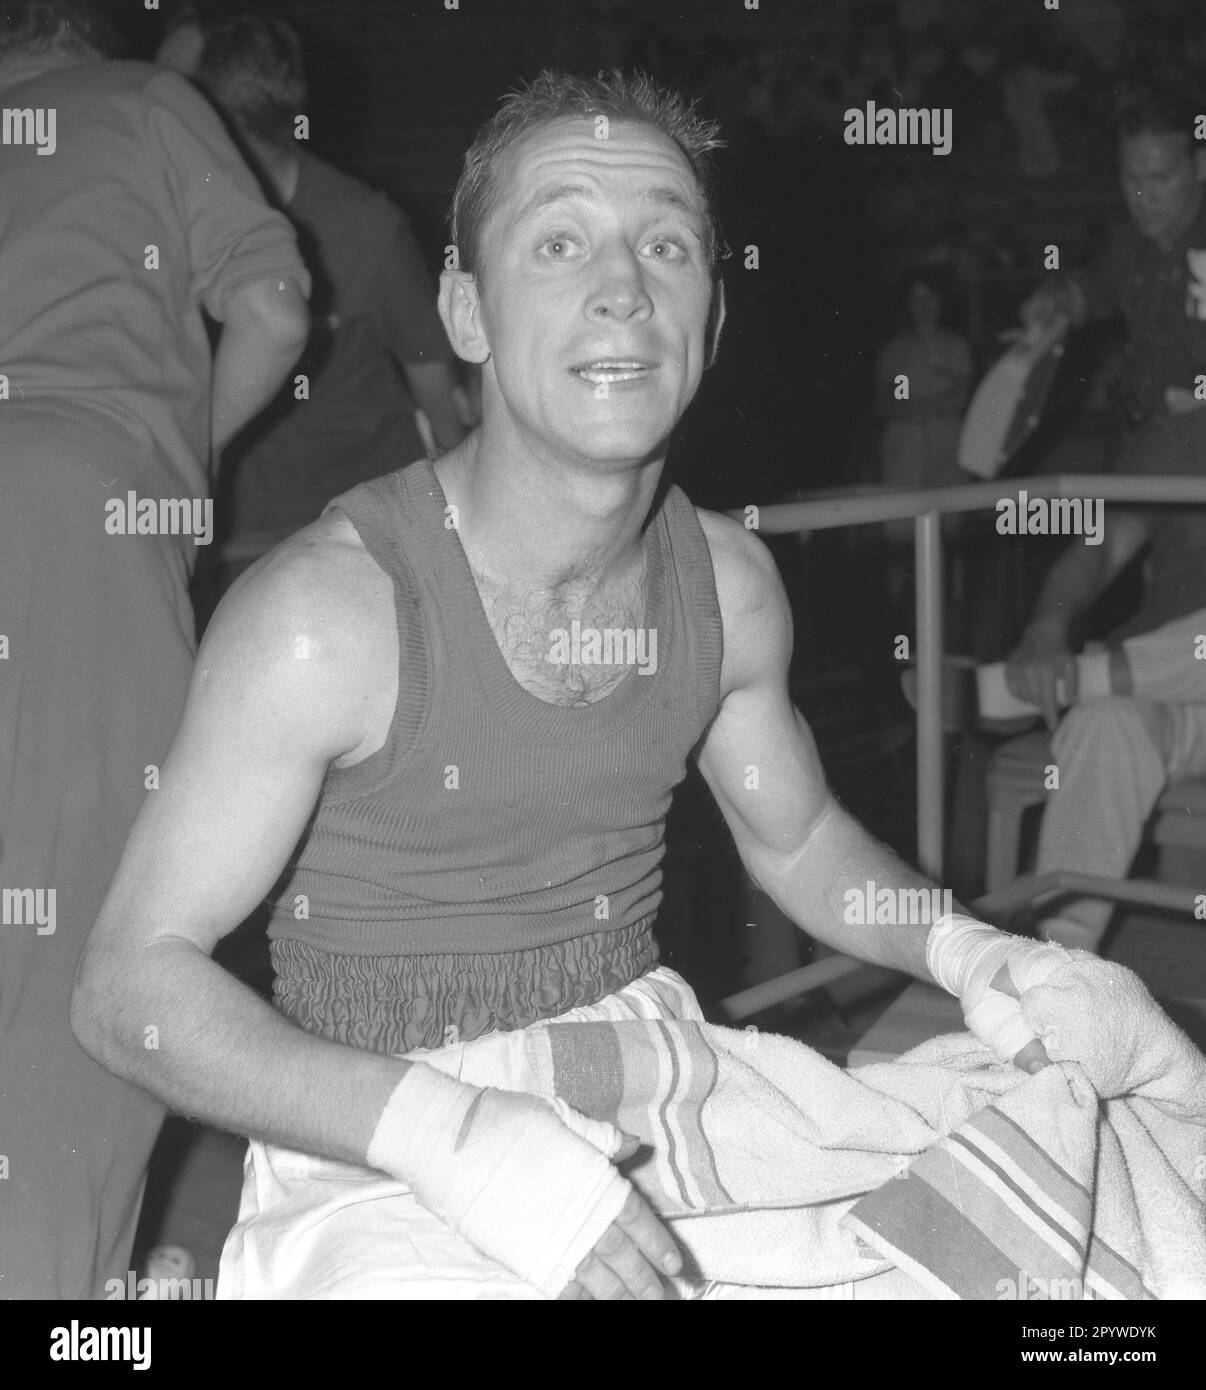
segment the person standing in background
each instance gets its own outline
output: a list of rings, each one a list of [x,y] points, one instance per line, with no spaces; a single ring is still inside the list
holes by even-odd
[[[0,1148],[0,1298],[103,1298],[107,1281],[126,1278],[146,1166],[164,1111],[158,1101],[99,1067],[77,1044],[69,1027],[69,999],[80,950],[100,907],[141,801],[153,793],[184,703],[196,638],[188,593],[190,572],[212,535],[211,462],[273,395],[307,340],[309,279],[287,221],[270,208],[210,107],[178,76],[141,63],[104,61],[117,46],[104,21],[81,0],[7,0],[0,4],[0,100],[54,140],[0,144],[0,317],[5,337],[0,412]],[[155,1048],[161,1020],[147,1018],[143,1044]],[[218,326],[213,356],[201,310]]]
[[[880,445],[881,482],[897,490],[911,490],[958,485],[971,480],[957,463],[959,436],[974,369],[968,340],[942,323],[951,298],[941,277],[925,266],[908,274],[902,300],[908,323],[882,347],[875,368],[876,413],[885,421]],[[901,601],[912,565],[913,522],[906,520],[884,524],[889,543],[888,588],[893,605]],[[944,536],[953,537],[958,531],[959,517],[952,515],[943,520]]]
[[[244,11],[205,21],[186,13],[166,38],[161,54],[187,67],[228,123],[271,198],[293,222],[314,281],[312,337],[294,375],[237,449],[230,476],[229,529],[249,559],[315,519],[332,496],[421,456],[453,447],[465,434],[452,352],[437,314],[435,286],[405,217],[387,198],[308,153],[295,137],[295,122],[304,112],[307,95],[301,44],[292,27],[280,20]],[[430,449],[416,424],[416,405],[431,429]]]

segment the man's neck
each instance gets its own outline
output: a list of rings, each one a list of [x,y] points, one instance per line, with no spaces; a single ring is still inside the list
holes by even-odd
[[[449,505],[456,508],[456,524],[471,565],[489,580],[510,588],[551,594],[595,590],[629,575],[640,561],[643,530],[664,464],[664,457],[606,476],[562,463],[542,460],[530,453],[503,454],[489,449],[481,430],[434,464]]]

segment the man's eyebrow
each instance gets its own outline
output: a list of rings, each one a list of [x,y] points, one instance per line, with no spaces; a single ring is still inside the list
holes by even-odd
[[[668,206],[684,212],[696,219],[702,219],[702,209],[697,201],[686,197],[676,188],[669,186],[658,186],[643,190],[640,195],[642,201]]]
[[[592,192],[587,186],[580,184],[563,184],[539,191],[532,196],[522,207],[516,217],[516,221],[523,221],[552,204],[577,198],[588,199],[592,196]]]

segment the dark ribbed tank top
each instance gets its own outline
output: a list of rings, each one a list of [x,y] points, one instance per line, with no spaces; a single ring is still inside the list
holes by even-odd
[[[660,902],[664,823],[673,790],[685,774],[687,757],[718,708],[722,639],[710,552],[693,505],[672,485],[646,528],[645,671],[634,665],[609,695],[589,705],[561,706],[542,701],[518,684],[498,647],[434,468],[425,460],[352,489],[330,504],[347,515],[368,552],[393,582],[399,648],[398,701],[383,747],[353,767],[328,769],[311,823],[273,897],[270,922],[277,1006],[307,1029],[360,1046],[394,1053],[526,1024],[599,999],[651,968],[658,959],[651,928]]]

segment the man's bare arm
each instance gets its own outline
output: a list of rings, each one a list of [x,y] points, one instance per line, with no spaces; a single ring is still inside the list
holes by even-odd
[[[816,938],[852,956],[938,983],[926,960],[935,914],[927,909],[908,921],[908,904],[933,902],[927,895],[936,886],[882,845],[837,804],[827,787],[811,733],[789,699],[786,680],[792,642],[790,609],[772,559],[761,543],[726,518],[703,516],[712,550],[724,627],[725,652],[721,708],[702,745],[698,762],[722,809],[750,875],[786,915]],[[1012,939],[986,926],[969,925],[978,947],[1001,960],[989,962],[993,989],[1018,998],[1006,959]],[[896,912],[893,925],[873,924],[865,895],[869,880],[875,889],[899,893],[906,912]],[[1049,1061],[1040,1041],[1023,1041],[1026,1032],[1007,1048],[1017,1066],[1031,1072]],[[851,890],[863,899],[859,913],[848,912]]]
[[[863,889],[868,879],[883,887],[929,890],[935,886],[874,838],[836,802],[827,785],[811,732],[789,698],[786,678],[792,645],[791,611],[773,560],[761,542],[735,523],[707,515],[706,528],[713,554],[724,626],[726,687],[720,709],[699,751],[698,763],[733,833],[739,853],[752,878],[794,922],[821,941],[856,957],[930,980],[924,957],[928,925],[892,926],[861,925],[845,921],[848,889]]]
[[[257,279],[244,287],[228,302],[214,360],[211,414],[211,446],[215,460],[236,434],[272,399],[305,346],[309,329],[308,307],[300,286],[292,279]]]
[[[278,552],[238,584],[217,612],[202,644],[181,729],[163,769],[160,789],[148,795],[79,967],[72,1007],[72,1025],[83,1047],[111,1070],[143,1086],[174,1108],[224,1129],[361,1164],[383,1107],[409,1064],[319,1039],[294,1026],[209,958],[215,945],[255,908],[271,889],[305,827],[329,761],[351,752],[362,738],[363,702],[348,674],[359,666],[357,625],[328,564],[296,542]]]

